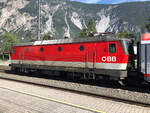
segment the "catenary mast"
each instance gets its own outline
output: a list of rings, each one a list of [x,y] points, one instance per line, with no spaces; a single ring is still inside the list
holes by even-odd
[[[41,32],[41,0],[38,0],[38,40],[40,40]]]

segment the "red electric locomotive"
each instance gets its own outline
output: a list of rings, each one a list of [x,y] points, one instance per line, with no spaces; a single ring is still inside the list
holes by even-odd
[[[42,71],[44,70],[61,72],[65,72],[69,73],[69,75],[76,73],[82,77],[87,78],[92,78],[94,79],[101,76],[106,77],[117,80],[122,80],[128,77],[128,71],[133,69],[134,63],[134,58],[133,44],[131,40],[127,39],[114,38],[110,36],[106,35],[102,36],[97,36],[85,38],[64,39],[54,40],[48,40],[38,41],[26,43],[19,43],[12,47],[11,52],[11,69],[14,71],[22,70],[23,71],[27,71],[38,70]]]

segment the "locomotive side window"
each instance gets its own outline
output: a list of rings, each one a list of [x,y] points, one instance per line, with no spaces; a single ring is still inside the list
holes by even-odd
[[[28,50],[30,49],[26,48],[26,52],[30,51]]]
[[[13,54],[15,54],[15,48],[13,48],[12,53]]]
[[[42,48],[41,46],[40,51],[43,52],[44,50],[43,46]]]
[[[84,46],[82,44],[79,48],[80,51],[84,51]]]
[[[109,44],[109,53],[116,53],[116,44]]]
[[[62,51],[62,47],[58,47],[58,51],[61,52]]]

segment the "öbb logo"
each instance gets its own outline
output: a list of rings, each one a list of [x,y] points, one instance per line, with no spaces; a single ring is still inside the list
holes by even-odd
[[[116,62],[116,56],[103,56],[101,60],[104,62]]]

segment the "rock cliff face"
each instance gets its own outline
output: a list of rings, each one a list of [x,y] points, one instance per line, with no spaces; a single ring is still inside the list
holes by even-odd
[[[99,32],[103,32],[112,31],[117,33],[127,29],[130,31],[137,33],[139,32],[143,32],[145,23],[146,24],[147,19],[150,15],[150,2],[142,2],[126,3],[114,5],[101,5],[85,4],[76,2],[72,2],[65,0],[42,0],[41,7],[41,20],[42,18],[41,27],[41,34],[44,34],[48,32],[51,32],[55,38],[62,38],[66,36],[71,37],[77,37],[78,33],[80,32],[82,28],[86,28],[86,24],[88,23],[89,19],[94,19],[97,31]],[[24,37],[25,40],[28,41],[32,39],[36,39],[37,33],[37,25],[38,5],[37,0],[0,0],[0,32],[1,34],[7,31],[7,32],[11,32],[15,33],[19,35],[19,37]]]

